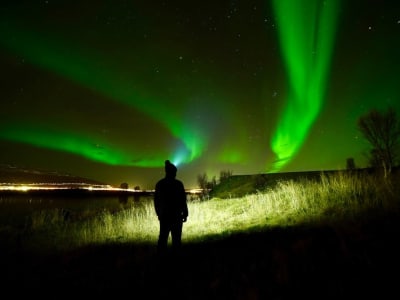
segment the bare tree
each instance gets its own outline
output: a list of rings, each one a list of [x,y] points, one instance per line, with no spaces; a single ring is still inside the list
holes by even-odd
[[[220,175],[219,179],[220,183],[231,177],[233,173],[231,170],[222,170],[220,171]]]
[[[199,187],[202,191],[202,197],[205,197],[208,193],[208,177],[206,173],[202,173],[197,175],[197,182]]]
[[[214,189],[215,188],[217,184],[217,180],[215,175],[214,175],[211,180],[207,185],[210,190]]]
[[[356,168],[354,160],[354,158],[350,157],[351,158],[347,158],[346,163],[346,169],[349,170],[355,170]]]
[[[394,167],[398,157],[399,144],[400,138],[400,124],[398,118],[394,109],[390,107],[386,112],[379,112],[378,110],[374,109],[359,118],[357,123],[359,131],[372,147],[370,154],[369,160],[373,167],[377,167],[377,163],[383,168],[385,178],[391,172],[393,167]]]

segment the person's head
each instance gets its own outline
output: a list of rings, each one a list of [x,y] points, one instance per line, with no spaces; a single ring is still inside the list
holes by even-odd
[[[177,167],[168,160],[166,160],[165,163],[165,169],[166,177],[175,177],[177,172]]]

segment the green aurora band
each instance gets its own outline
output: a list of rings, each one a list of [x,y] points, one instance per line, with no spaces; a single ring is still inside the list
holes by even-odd
[[[331,58],[336,27],[339,0],[311,0],[307,1],[291,0],[273,0],[273,5],[276,18],[282,53],[288,77],[289,91],[285,106],[276,129],[271,139],[271,147],[277,158],[270,172],[277,172],[293,159],[305,141],[310,130],[321,110],[324,99],[330,62]]]
[[[77,48],[65,43],[53,36],[47,38],[38,34],[32,30],[20,29],[8,21],[6,29],[4,25],[0,29],[1,34],[0,43],[12,51],[24,57],[32,63],[40,67],[54,72],[73,81],[144,113],[167,128],[171,133],[184,144],[172,153],[159,152],[155,158],[153,154],[149,159],[142,153],[128,153],[122,149],[116,149],[115,145],[108,145],[101,151],[94,146],[83,147],[85,139],[83,134],[49,131],[45,128],[39,128],[35,131],[35,124],[29,124],[16,124],[12,127],[0,129],[0,136],[7,139],[31,144],[37,146],[69,152],[83,156],[91,160],[112,165],[119,165],[149,167],[158,167],[164,164],[165,157],[169,157],[176,164],[189,162],[199,157],[206,146],[205,134],[196,126],[185,123],[184,111],[178,111],[168,106],[168,102],[150,95],[142,90],[135,89],[132,84],[132,77],[126,78],[102,56],[87,52],[82,48]],[[90,145],[100,144],[106,141],[94,141]],[[135,155],[141,158],[135,158]]]
[[[109,164],[110,165],[123,165],[132,159],[132,155],[115,147],[109,147],[99,146],[105,144],[98,140],[93,138],[89,139],[83,134],[79,134],[62,130],[54,130],[30,124],[23,124],[19,123],[11,127],[2,128],[0,135],[11,140],[27,143],[37,146],[44,147],[55,150],[59,150],[81,155],[95,161]],[[159,161],[143,160],[141,161],[133,162],[131,163],[139,166],[156,165]]]

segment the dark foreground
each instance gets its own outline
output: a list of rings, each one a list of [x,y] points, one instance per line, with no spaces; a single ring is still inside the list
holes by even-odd
[[[272,229],[261,233],[236,235],[222,240],[200,244],[185,244],[180,255],[170,254],[164,259],[157,256],[153,245],[129,245],[95,246],[66,253],[42,256],[30,253],[2,253],[0,258],[2,279],[0,281],[2,293],[14,298],[19,295],[59,298],[87,296],[91,297],[116,296],[138,299],[289,299],[297,298],[330,299],[358,298],[398,299],[400,295],[399,283],[400,275],[400,247],[398,243],[400,235],[399,219],[395,218],[388,218],[360,228],[356,226],[335,230],[329,227],[308,229]]]

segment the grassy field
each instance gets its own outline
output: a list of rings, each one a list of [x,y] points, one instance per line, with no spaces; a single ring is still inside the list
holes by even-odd
[[[396,174],[387,179],[364,173],[349,173],[321,174],[318,180],[309,179],[280,181],[272,188],[240,197],[223,199],[215,197],[205,201],[189,201],[189,217],[183,228],[183,253],[162,259],[156,255],[155,248],[158,232],[158,223],[151,201],[138,202],[135,206],[116,212],[103,211],[95,215],[67,217],[62,209],[34,213],[24,228],[15,228],[10,225],[0,229],[1,249],[0,263],[3,287],[13,292],[55,296],[54,291],[62,294],[98,296],[108,294],[135,295],[140,299],[172,297],[180,299],[290,299],[297,297],[328,299],[367,296],[383,296],[398,292],[396,288],[398,280],[400,222],[399,179]]]

